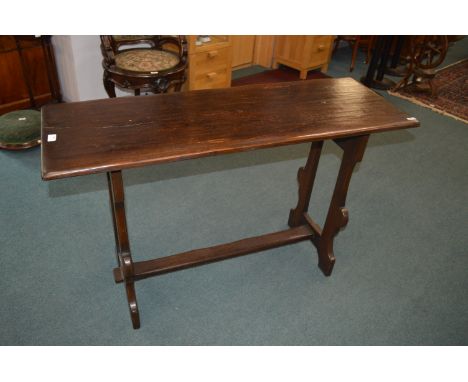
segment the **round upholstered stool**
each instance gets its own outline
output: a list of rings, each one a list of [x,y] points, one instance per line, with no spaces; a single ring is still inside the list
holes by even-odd
[[[29,148],[40,144],[41,114],[39,111],[31,110],[18,110],[0,116],[0,149],[19,150]]]
[[[175,54],[167,51],[148,49],[133,49],[118,53],[115,57],[115,62],[117,67],[125,70],[137,72],[157,72],[169,69],[174,67],[180,62],[179,57]]]

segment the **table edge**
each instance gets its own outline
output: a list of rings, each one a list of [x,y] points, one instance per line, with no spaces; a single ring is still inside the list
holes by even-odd
[[[291,145],[310,142],[357,136],[390,131],[395,130],[420,127],[420,121],[413,119],[387,125],[382,125],[377,128],[364,128],[354,130],[352,134],[348,132],[337,133],[332,135],[325,133],[315,136],[311,139],[310,137],[299,137],[291,139],[285,142],[267,142],[260,144],[250,145],[246,145],[241,148],[234,147],[219,149],[213,149],[182,155],[163,157],[152,159],[137,161],[130,163],[118,163],[90,168],[62,171],[49,171],[44,167],[45,163],[43,159],[43,151],[41,146],[41,176],[44,181],[108,172],[113,171],[119,171],[127,169],[143,167],[153,165],[200,158],[240,152]]]

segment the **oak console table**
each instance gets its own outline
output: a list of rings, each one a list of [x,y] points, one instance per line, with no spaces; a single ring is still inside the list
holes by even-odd
[[[335,235],[348,223],[348,213],[344,203],[355,163],[361,162],[370,133],[415,127],[420,124],[416,119],[399,111],[384,99],[353,79],[343,78],[284,83],[266,84],[139,97],[127,97],[45,106],[42,112],[42,178],[47,180],[105,172],[107,176],[115,236],[118,265],[113,271],[116,283],[124,283],[133,327],[139,329],[140,321],[134,284],[138,280],[190,267],[256,252],[309,239],[317,249],[319,266],[325,275],[330,275],[334,266],[333,242]],[[305,166],[298,171],[299,195],[296,207],[290,211],[287,229],[281,231],[224,244],[146,261],[133,261],[127,231],[122,170],[142,166],[311,141],[311,149]],[[323,142],[331,138],[344,151],[334,191],[323,228],[313,221],[307,211]]]

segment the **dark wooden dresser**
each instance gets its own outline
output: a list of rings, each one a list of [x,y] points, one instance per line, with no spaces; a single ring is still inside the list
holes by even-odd
[[[51,40],[51,36],[14,36],[2,35],[0,39],[0,115],[15,110],[27,108],[37,108],[52,101],[61,102],[61,95]]]

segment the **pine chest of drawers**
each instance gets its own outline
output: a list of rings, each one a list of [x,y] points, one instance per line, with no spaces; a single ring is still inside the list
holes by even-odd
[[[197,36],[189,36],[188,41],[189,45],[188,50],[189,59],[188,74],[188,90],[219,88],[230,87],[231,82],[232,62],[232,55],[231,42],[229,36],[210,36],[210,41],[196,46],[196,40]]]

